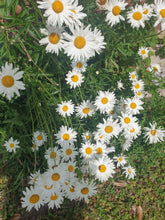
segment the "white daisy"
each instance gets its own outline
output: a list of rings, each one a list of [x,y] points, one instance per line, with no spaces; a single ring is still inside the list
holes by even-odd
[[[41,192],[37,187],[33,188],[32,185],[29,190],[26,186],[26,191],[23,191],[24,197],[21,198],[22,202],[22,207],[25,208],[26,208],[26,210],[30,212],[33,207],[38,211],[38,210],[40,207],[40,206],[44,205],[43,197],[41,196]]]
[[[37,183],[38,180],[41,175],[40,170],[38,171],[34,172],[36,173],[31,173],[29,177],[30,178],[29,183],[30,184],[32,185]]]
[[[49,196],[54,192],[54,188],[53,184],[47,177],[47,173],[43,173],[43,174],[39,176],[38,181],[37,181],[35,186],[41,191],[41,195],[44,199],[46,196]]]
[[[122,111],[122,116],[119,116],[120,120],[120,121],[122,128],[127,129],[132,128],[132,123],[135,123],[137,120],[137,118],[133,116],[131,115],[133,114],[127,113],[123,113]]]
[[[87,62],[85,59],[84,61],[78,60],[74,61],[76,60],[73,60],[71,65],[73,69],[77,72],[77,71],[81,72],[85,72],[87,66]]]
[[[99,141],[98,140],[95,146],[95,154],[96,158],[104,157],[108,155],[109,151],[109,150],[104,143],[103,143]]]
[[[79,199],[80,200],[84,200],[82,199],[87,200],[88,198],[89,197],[90,197],[96,194],[97,192],[95,184],[94,185],[93,181],[90,181],[90,183],[88,179],[86,180],[82,179],[81,182],[79,182],[78,186],[77,195]]]
[[[92,174],[95,175],[95,179],[97,179],[101,181],[102,182],[107,181],[109,177],[112,177],[112,173],[113,174],[115,173],[114,168],[115,170],[115,167],[112,160],[107,157],[101,157],[103,158],[99,158],[99,159],[94,161],[91,168],[92,168]]]
[[[132,144],[133,143],[133,139],[129,139],[127,138],[124,143],[122,147],[123,150],[126,151],[124,150],[128,151]]]
[[[128,3],[124,3],[126,2],[123,0],[110,0],[112,1],[108,1],[105,7],[106,11],[107,10],[106,14],[107,12],[106,20],[111,26],[115,25],[121,21],[119,20],[124,20],[126,19],[122,16],[121,15],[121,11],[124,10],[125,10],[125,8]]]
[[[120,79],[118,82],[117,80],[117,87],[119,90],[124,89],[123,83],[122,83]]]
[[[73,105],[72,100],[68,100],[70,101],[62,101],[61,104],[57,104],[58,108],[57,106],[56,110],[60,115],[64,117],[69,116],[71,116],[73,114],[74,110],[74,103]]]
[[[145,19],[145,20],[149,20],[152,16],[156,16],[153,14],[154,5],[152,4],[150,4],[144,3],[142,7],[143,7],[143,15]]]
[[[157,19],[154,25],[155,28],[159,23],[161,23],[161,27],[162,31],[165,30],[165,1],[161,0],[154,0],[154,9],[156,13]]]
[[[138,53],[142,58],[143,59],[147,58],[148,57],[149,49],[146,47],[140,47],[138,51]]]
[[[60,150],[56,147],[55,146],[52,150],[52,148],[48,148],[45,153],[45,157],[47,160],[48,166],[51,167],[57,165],[59,165],[60,158],[61,154],[61,150]]]
[[[82,138],[84,142],[89,141],[91,141],[93,136],[91,132],[89,131],[87,131],[82,134]]]
[[[77,132],[75,131],[71,128],[67,128],[67,126],[61,126],[60,131],[56,134],[55,135],[56,139],[57,137],[57,143],[62,147],[66,146],[73,145],[74,141],[76,141]]]
[[[113,159],[117,164],[116,166],[118,167],[123,166],[127,163],[126,159],[126,155],[125,157],[122,153],[121,155],[117,157],[118,156],[114,156]]]
[[[100,132],[93,132],[94,136],[94,140],[97,141],[102,142],[100,143],[104,143],[105,139],[104,138],[104,134],[100,134]]]
[[[143,29],[145,26],[145,22],[144,24],[145,18],[143,13],[143,9],[142,5],[135,5],[134,9],[133,7],[131,7],[131,11],[130,11],[127,13],[128,23],[131,23],[131,25],[134,29],[135,27],[138,28],[141,26]]]
[[[94,39],[93,40],[95,43],[95,49],[96,53],[100,54],[99,53],[103,50],[101,49],[104,49],[106,44],[104,41],[104,37],[101,32],[100,30],[95,27],[93,32],[92,32]]]
[[[141,134],[141,126],[139,126],[137,122],[135,122],[131,124],[131,127],[125,128],[124,131],[124,137],[129,138],[127,139],[132,139],[132,140],[137,138],[137,136]]]
[[[78,192],[77,194],[78,190],[78,181],[79,183],[78,179],[74,178],[75,179],[71,179],[70,183],[64,188],[65,194],[66,197],[72,201],[73,200],[78,199]]]
[[[80,105],[75,107],[76,115],[82,119],[83,118],[87,118],[89,116],[91,117],[95,112],[95,107],[89,100],[85,101],[85,100],[81,103],[80,104]]]
[[[117,105],[116,105],[115,109],[118,114],[121,114],[122,111],[123,113],[126,112],[126,102],[125,104],[126,100],[122,97],[121,96],[120,100],[117,101]]]
[[[71,89],[73,88],[75,89],[76,87],[80,87],[81,85],[84,81],[84,77],[81,73],[81,72],[76,71],[73,69],[71,73],[71,71],[67,72],[69,73],[67,74],[65,79],[67,84],[69,84]]]
[[[141,80],[135,80],[137,81],[133,81],[132,85],[133,83],[132,89],[134,92],[135,93],[141,91],[145,90],[144,89],[144,82]]]
[[[134,176],[136,176],[135,172],[135,168],[134,170],[130,165],[126,167],[123,167],[124,171],[123,174],[127,175],[125,176],[128,177],[128,179],[134,179]]]
[[[72,160],[73,161],[70,161],[66,163],[65,162],[65,167],[66,173],[67,173],[69,177],[73,175],[74,177],[75,173],[76,168],[77,170],[76,161]]]
[[[4,146],[5,146],[7,151],[10,152],[15,152],[16,150],[16,149],[20,148],[19,143],[19,141],[15,140],[11,137],[8,141],[5,141]]]
[[[66,40],[64,44],[64,50],[67,55],[70,56],[71,59],[80,60],[87,60],[95,55],[95,52],[99,52],[98,43],[95,38],[94,33],[91,31],[90,26],[89,24],[84,30],[84,27],[82,26],[80,27],[78,26],[74,28],[71,28],[71,31],[73,35],[70,35],[67,33],[64,34]],[[103,48],[103,44],[99,44],[101,50]]]
[[[75,147],[73,146],[75,145],[70,145],[68,146],[63,146],[61,150],[61,153],[62,161],[67,161],[71,159],[72,160],[76,159],[75,158],[78,154],[78,153]]]
[[[64,198],[64,194],[63,192],[58,190],[54,188],[54,189],[51,195],[47,196],[44,200],[46,204],[47,202],[49,209],[53,209],[55,208],[57,209],[61,207],[61,204],[63,204]]]
[[[108,1],[109,0],[96,0],[97,7],[98,5],[100,9],[105,10],[106,5]]]
[[[82,156],[83,157],[85,158],[83,159],[93,159],[94,158],[95,150],[94,145],[92,144],[88,141],[84,143],[83,143],[81,148],[79,150]]]
[[[114,136],[117,137],[121,130],[119,123],[118,125],[118,120],[116,120],[114,121],[112,117],[112,116],[108,118],[106,119],[108,120],[103,119],[104,122],[102,123],[104,124],[100,123],[97,125],[98,133],[101,135],[103,135],[103,138],[105,142],[109,143],[110,139]]]
[[[32,148],[31,148],[33,152],[38,151],[39,150],[39,146],[35,145],[37,144],[32,144]]]
[[[143,99],[145,95],[146,94],[142,91],[137,91],[139,92],[134,92],[135,97],[137,97],[139,99]]]
[[[144,136],[146,139],[147,142],[149,140],[150,145],[151,144],[163,141],[163,140],[165,136],[165,129],[164,131],[161,127],[157,128],[156,129],[157,123],[155,122],[154,121],[152,125],[152,123],[148,123],[150,124],[150,128],[148,127],[144,127],[145,132],[145,136]]]
[[[105,113],[109,113],[109,111],[113,110],[115,103],[116,99],[115,98],[115,94],[112,92],[107,91],[103,92],[104,91],[99,91],[95,101],[95,105],[97,109],[97,110],[101,110],[99,111],[104,114]]]
[[[141,112],[139,111],[143,109],[142,104],[143,106],[143,102],[139,99],[135,97],[131,98],[127,98],[125,103],[126,105],[126,110],[129,112],[131,112],[129,113],[135,115]]]
[[[64,40],[63,42],[62,33],[63,29],[60,27],[54,27],[49,25],[48,27],[47,25],[47,29],[40,29],[41,33],[45,35],[47,35],[47,36],[39,41],[40,45],[44,45],[47,44],[46,48],[46,52],[55,53],[58,55],[60,50],[62,50],[63,44]]]
[[[12,97],[14,97],[14,93],[16,93],[17,96],[20,96],[19,90],[24,90],[25,88],[25,86],[23,82],[19,81],[18,80],[22,78],[23,74],[23,71],[17,71],[20,69],[18,68],[13,69],[13,64],[9,64],[9,66],[7,62],[6,61],[5,66],[2,66],[2,71],[0,71],[0,94],[7,97],[8,100],[11,100]]]
[[[129,72],[129,78],[131,81],[135,81],[138,80],[138,76],[136,71],[132,71],[134,72]]]
[[[152,62],[151,66],[151,70],[154,71],[154,75],[156,76],[160,76],[161,72],[162,72],[161,67],[159,64],[153,64]]]
[[[33,136],[32,143],[39,147],[43,145],[47,140],[47,135],[42,131],[37,131],[35,132],[34,132]]]
[[[45,13],[44,14],[45,17],[48,17],[47,21],[48,25],[58,26],[62,26],[65,22],[68,26],[71,23],[73,23],[73,19],[71,18],[72,14],[72,4],[73,0],[43,0],[41,1],[37,1],[38,5],[38,8],[43,9],[45,9]]]

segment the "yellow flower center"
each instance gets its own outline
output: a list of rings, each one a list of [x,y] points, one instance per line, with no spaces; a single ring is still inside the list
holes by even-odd
[[[73,185],[70,189],[70,192],[75,192],[75,187]]]
[[[68,167],[68,171],[71,172],[73,172],[74,168],[72,165],[69,165]]]
[[[123,104],[123,108],[125,109],[126,108],[126,104]]]
[[[104,99],[103,97],[101,101],[103,104],[107,104],[108,102],[108,98],[104,97]]]
[[[73,82],[77,82],[79,79],[80,78],[76,75],[73,75],[71,78],[71,79]]]
[[[72,154],[72,150],[71,149],[67,149],[66,152],[67,155],[71,155]]]
[[[141,86],[137,83],[134,87],[137,89],[141,88],[139,87]]]
[[[108,1],[106,0],[99,0],[98,3],[100,5],[106,5],[104,4]]]
[[[71,9],[72,12],[76,14],[76,11]]]
[[[120,14],[121,10],[119,6],[114,6],[116,7],[113,7],[112,11],[113,15],[117,16],[118,15]]]
[[[80,62],[77,63],[77,68],[82,68],[83,64]]]
[[[56,12],[57,13],[61,13],[63,11],[64,7],[61,1],[54,1],[52,5],[52,7],[55,13]]]
[[[155,71],[158,71],[158,69],[155,65],[154,67]]]
[[[106,170],[106,166],[102,164],[102,165],[99,166],[99,171],[101,172],[105,172]]]
[[[109,112],[113,115],[116,113],[114,112],[116,111],[112,110]]]
[[[98,138],[102,139],[103,137],[103,135],[102,135]]]
[[[135,79],[135,75],[133,73],[131,77],[133,78],[131,79]]]
[[[143,15],[139,12],[134,12],[132,18],[133,16],[133,19],[137,21],[141,20],[142,16]]]
[[[14,84],[14,78],[12,76],[8,75],[7,75],[3,77],[1,81],[3,85],[4,86],[8,88],[12,87]]]
[[[143,94],[140,92],[135,94],[139,95],[137,96],[141,96]]]
[[[34,204],[38,202],[40,197],[39,196],[38,194],[33,194],[29,199],[30,203]]]
[[[63,106],[62,110],[65,112],[68,110],[68,106]]]
[[[130,106],[132,109],[135,109],[137,105],[135,104],[137,103],[131,103]]]
[[[131,120],[130,119],[129,117],[125,117],[124,120],[125,123],[128,124],[129,124]]]
[[[66,134],[63,134],[63,139],[66,141],[70,139],[70,135],[68,133],[64,133]]]
[[[79,49],[81,49],[86,45],[86,41],[84,37],[80,36],[79,36],[75,38],[74,42],[74,46]]]
[[[144,9],[143,14],[148,14],[148,9]]]
[[[58,195],[57,197],[56,192],[53,197],[53,194],[50,198],[50,199],[55,201],[56,199],[57,201]]]
[[[131,173],[132,173],[131,168],[128,168],[128,172]]]
[[[111,126],[106,126],[105,128],[105,132],[108,133],[112,133],[113,129],[113,127]]]
[[[160,15],[164,18],[165,18],[165,9],[163,9],[160,11]]]
[[[136,130],[133,128],[129,131],[132,133]]]
[[[98,147],[96,150],[97,155],[98,154],[102,154],[102,148]]]
[[[55,152],[51,152],[50,155],[51,160],[52,159],[56,158],[56,153]]]
[[[92,153],[92,149],[89,147],[87,147],[85,151],[86,151],[86,154],[90,155]]]
[[[36,182],[38,181],[38,177],[40,176],[36,176],[34,179],[35,183]]]
[[[52,184],[49,188],[48,185],[46,185],[43,187],[47,190],[49,190],[53,188],[53,186]]]
[[[120,162],[124,160],[123,159],[122,157],[119,157],[119,160]]]
[[[151,130],[151,135],[155,135],[156,134],[156,130]]]
[[[90,135],[88,135],[86,137],[88,141],[90,139]]]
[[[33,143],[32,148],[36,148],[36,145],[34,144]]]
[[[81,193],[84,195],[88,194],[89,190],[87,187],[83,187],[85,188],[81,189]]]
[[[141,54],[145,55],[144,54],[147,52],[145,50],[141,50]]]
[[[84,108],[83,111],[84,114],[88,114],[90,111],[90,109],[88,108]]]
[[[13,148],[14,147],[14,143],[11,143],[10,146],[10,148]]]
[[[38,135],[37,138],[40,142],[43,138],[42,135]]]
[[[51,44],[57,44],[59,41],[60,40],[59,35],[55,33],[51,33],[49,36],[49,40]]]
[[[58,181],[60,179],[60,175],[58,173],[54,173],[51,178],[52,178],[53,181]]]

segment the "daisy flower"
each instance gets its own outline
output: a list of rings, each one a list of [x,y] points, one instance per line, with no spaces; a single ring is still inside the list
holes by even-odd
[[[99,158],[99,159],[94,161],[91,168],[92,168],[92,174],[95,175],[95,179],[97,179],[101,181],[102,182],[109,180],[107,179],[113,176],[111,175],[115,173],[114,168],[115,170],[115,167],[112,160],[107,157],[101,157],[103,158]]]
[[[146,59],[148,57],[149,49],[145,47],[140,47],[138,51],[138,54],[143,58],[141,59]]]
[[[151,127],[144,127],[145,132],[145,136],[144,136],[146,139],[147,142],[149,140],[150,145],[151,144],[163,141],[163,139],[165,135],[165,130],[164,130],[161,128],[160,127],[156,129],[157,123],[155,122],[152,123],[154,124],[150,123],[149,122],[150,126]]]
[[[138,80],[138,76],[136,71],[132,71],[134,72],[129,72],[129,78],[131,81],[135,81]]]
[[[124,136],[129,139],[136,139],[139,134],[140,136],[141,132],[141,126],[139,126],[137,122],[135,122],[131,124],[131,127],[125,128],[124,131]]]
[[[121,96],[120,100],[117,101],[117,104],[115,109],[118,114],[121,114],[122,111],[123,113],[126,112],[126,103],[125,105],[126,100],[122,97]]]
[[[139,100],[140,99],[144,98],[145,95],[143,91],[137,91],[139,92],[134,92],[135,98],[136,96]]]
[[[124,89],[123,83],[122,83],[120,79],[118,82],[117,80],[117,87],[119,90]]]
[[[161,72],[161,66],[158,64],[153,64],[152,62],[151,66],[151,70],[154,71],[155,76],[159,76]]]
[[[157,18],[156,23],[155,21],[154,27],[155,27],[160,23],[161,23],[161,27],[162,31],[165,30],[165,1],[161,0],[154,0],[154,8]]]
[[[82,144],[82,146],[79,150],[82,155],[82,157],[84,157],[86,159],[93,159],[94,158],[95,150],[93,143],[92,145],[88,140],[87,142]]]
[[[41,175],[40,171],[41,170],[37,171],[33,174],[32,172],[29,177],[30,179],[29,184],[34,185],[32,184],[36,184],[38,180]]]
[[[41,33],[45,35],[47,35],[47,36],[39,41],[40,45],[44,45],[47,44],[46,48],[46,52],[55,53],[58,55],[60,50],[61,50],[63,46],[63,42],[64,42],[62,37],[62,33],[63,29],[60,27],[54,27],[49,25],[48,27],[47,25],[47,29],[40,29]]]
[[[71,73],[71,71],[67,72],[69,73],[67,74],[65,79],[67,84],[69,84],[71,89],[73,88],[75,89],[76,87],[80,87],[81,85],[84,81],[84,77],[81,73],[81,72],[76,71],[73,69]]]
[[[108,1],[109,0],[96,0],[97,7],[98,5],[100,9],[105,10],[105,7]]]
[[[97,110],[101,110],[99,111],[104,114],[105,113],[109,113],[109,111],[113,110],[115,103],[116,99],[115,98],[115,94],[112,92],[107,91],[103,92],[104,91],[99,91],[98,94],[97,98],[96,96],[95,105]]]
[[[100,135],[103,134],[103,137],[104,141],[108,143],[113,136],[117,137],[121,130],[119,123],[118,125],[118,120],[116,120],[114,121],[112,117],[112,116],[110,117],[106,119],[108,120],[103,119],[104,123],[102,124],[103,123],[99,123],[97,126],[98,132]]]
[[[131,113],[129,114],[135,115],[141,112],[139,111],[143,109],[142,104],[143,106],[143,102],[139,99],[135,97],[133,98],[127,98],[125,103],[126,105],[126,110],[129,110],[127,111]]]
[[[36,131],[35,133],[34,131],[32,142],[34,144],[38,147],[42,146],[47,140],[47,138],[46,134],[42,131]]]
[[[78,154],[78,153],[75,147],[73,146],[75,145],[70,145],[68,146],[63,146],[61,150],[61,153],[62,161],[67,161],[71,159],[72,160],[76,159],[75,158]]]
[[[26,191],[23,191],[23,194],[25,196],[21,198],[22,202],[22,207],[25,208],[26,208],[26,210],[30,212],[33,207],[38,211],[39,207],[45,204],[43,200],[43,197],[41,196],[41,192],[37,187],[33,188],[32,185],[29,190],[26,186]]]
[[[84,142],[89,141],[91,141],[92,137],[93,136],[91,132],[87,131],[82,134],[82,138]]]
[[[126,139],[122,147],[123,150],[126,151],[124,150],[128,151],[131,146],[133,142],[133,139]]]
[[[96,145],[95,146],[95,154],[96,158],[104,157],[107,156],[108,152],[109,154],[109,150],[104,143],[97,141]]]
[[[5,141],[4,146],[5,146],[7,151],[10,152],[15,152],[17,148],[20,148],[19,143],[19,141],[15,140],[11,137],[8,141]]]
[[[64,194],[63,192],[58,190],[54,188],[54,189],[51,195],[47,196],[44,200],[46,204],[47,202],[49,209],[52,209],[57,208],[57,209],[61,207],[61,204],[63,204],[64,198]]]
[[[62,147],[66,146],[73,145],[74,141],[76,141],[77,132],[75,131],[71,128],[67,128],[67,126],[61,126],[60,131],[56,134],[55,135],[56,139],[57,137],[57,143]]]
[[[81,72],[85,72],[87,66],[87,62],[85,59],[84,61],[78,60],[74,61],[76,60],[73,60],[71,65],[73,69],[73,70],[77,72],[77,71]]]
[[[2,71],[0,71],[0,94],[7,97],[8,100],[11,100],[12,97],[14,97],[14,93],[16,93],[17,96],[20,96],[19,90],[24,90],[25,88],[25,84],[23,82],[19,81],[22,77],[24,72],[22,71],[17,71],[20,69],[18,68],[13,69],[13,64],[9,64],[9,66],[7,62],[6,61],[5,66],[2,66]]]
[[[135,172],[135,168],[134,170],[130,165],[127,167],[123,167],[124,171],[123,174],[127,175],[125,176],[129,178],[127,179],[134,179],[134,176],[136,176]]]
[[[95,55],[96,54],[94,53],[99,51],[98,44],[98,40],[97,42],[94,35],[95,34],[91,31],[90,26],[89,24],[84,30],[84,27],[82,26],[78,26],[74,28],[70,28],[72,33],[72,35],[70,35],[67,33],[64,34],[66,40],[64,44],[64,50],[67,55],[70,56],[71,59],[78,60],[87,60]],[[100,49],[104,48],[103,47],[103,46],[100,42],[99,45]]]
[[[115,25],[121,21],[119,20],[124,20],[126,19],[122,16],[121,15],[121,11],[124,10],[128,3],[124,3],[126,2],[123,0],[111,0],[113,1],[108,1],[105,7],[106,11],[107,10],[106,14],[107,12],[106,20],[108,23],[108,24],[112,26]]]
[[[118,156],[114,156],[113,159],[117,164],[116,166],[118,167],[123,166],[127,163],[126,159],[126,155],[125,157],[122,153],[121,155],[117,157]]]
[[[31,148],[33,152],[38,151],[39,150],[39,146],[35,145],[37,144],[32,144],[32,148]]]
[[[73,200],[78,199],[78,179],[74,178],[75,179],[72,179],[70,183],[64,188],[65,196],[72,201]]]
[[[144,24],[145,18],[143,12],[144,11],[142,5],[135,5],[134,9],[132,6],[131,8],[132,10],[127,13],[128,23],[131,23],[131,26],[134,28],[139,28],[141,26],[143,29],[145,26],[145,22]]]
[[[58,108],[57,106],[56,110],[60,115],[64,117],[69,116],[71,116],[73,114],[74,110],[74,103],[73,105],[72,100],[68,101],[62,101],[61,104],[57,104]]]
[[[132,116],[132,114],[128,113],[123,113],[122,111],[122,116],[119,116],[121,125],[123,129],[124,128],[125,129],[132,128],[132,123],[135,123],[137,120],[137,118]]]
[[[132,90],[135,92],[133,93],[137,92],[145,90],[144,89],[144,82],[141,80],[135,80],[137,81],[133,81],[132,85],[133,83]]]
[[[41,196],[44,198],[51,195],[54,191],[54,187],[51,181],[47,178],[47,174],[45,173],[43,173],[43,174],[39,176],[38,180],[35,186],[41,191]]]
[[[72,4],[73,0],[43,0],[41,1],[37,1],[38,5],[38,8],[43,9],[45,9],[45,13],[44,14],[45,17],[48,17],[47,21],[48,25],[58,26],[62,26],[65,22],[68,26],[71,23],[73,23],[73,19],[71,18],[72,14]]]
[[[95,112],[95,107],[89,100],[85,101],[85,99],[80,105],[75,107],[76,115],[82,119],[83,118],[87,118],[89,116],[91,117]]]
[[[94,185],[93,181],[89,182],[88,178],[87,180],[82,179],[81,182],[79,182],[78,186],[77,195],[79,199],[80,200],[84,200],[82,199],[87,200],[88,198],[89,197],[90,197],[96,194],[97,192],[95,184]]]
[[[73,175],[74,176],[75,175],[75,171],[77,167],[76,165],[76,161],[72,161],[74,160],[70,161],[66,163],[65,164],[65,169],[68,175],[68,176],[72,176]]]
[[[45,157],[47,160],[48,166],[51,167],[55,165],[58,165],[60,160],[61,153],[61,149],[60,151],[57,147],[52,148],[54,149],[50,148],[48,148],[45,153]]]
[[[106,44],[104,41],[104,37],[101,32],[100,30],[95,27],[93,32],[92,32],[94,39],[93,40],[95,43],[95,49],[96,53],[100,54],[99,53],[103,50],[101,49],[104,49]]]
[[[145,19],[145,20],[149,20],[152,16],[156,16],[153,14],[154,5],[153,4],[149,4],[145,3],[146,4],[143,4],[142,8],[143,6],[143,15]]]

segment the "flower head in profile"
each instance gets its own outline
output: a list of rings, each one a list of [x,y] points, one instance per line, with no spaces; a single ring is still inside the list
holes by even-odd
[[[5,66],[2,66],[2,71],[0,71],[0,94],[7,97],[8,101],[9,100],[14,97],[14,93],[16,93],[17,96],[20,96],[19,90],[24,90],[25,88],[25,86],[23,82],[22,81],[18,81],[22,78],[23,74],[23,71],[17,71],[20,69],[18,68],[13,69],[13,64],[8,64],[6,61]]]
[[[7,151],[10,152],[15,152],[17,148],[20,148],[19,143],[19,141],[15,140],[11,137],[8,141],[5,142],[4,146],[5,146]]]

